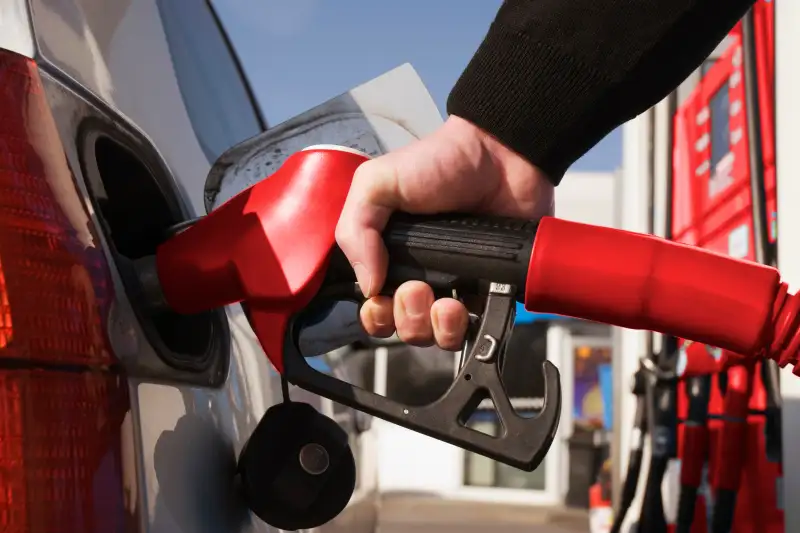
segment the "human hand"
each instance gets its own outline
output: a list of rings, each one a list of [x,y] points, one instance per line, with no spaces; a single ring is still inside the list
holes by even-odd
[[[368,299],[360,309],[361,321],[368,334],[374,337],[389,337],[396,332],[402,341],[415,346],[431,346],[434,342],[442,349],[456,351],[461,348],[468,323],[468,311],[457,299],[443,298],[435,301],[432,289],[421,281],[406,282],[397,289],[393,298],[377,295],[384,284],[387,272],[388,256],[381,234],[393,211],[400,211],[415,214],[431,214],[451,212],[479,213],[535,220],[552,213],[554,206],[554,188],[542,171],[466,120],[452,115],[436,132],[403,148],[364,163],[357,169],[336,230],[336,241],[353,266],[360,286]]]

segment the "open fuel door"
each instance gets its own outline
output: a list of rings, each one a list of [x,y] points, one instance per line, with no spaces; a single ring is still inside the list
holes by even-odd
[[[347,146],[366,152],[373,157],[401,147],[432,132],[443,123],[442,116],[419,76],[410,64],[405,64],[363,84],[236,146],[221,156],[210,173],[205,186],[205,202],[208,212],[237,193],[270,175],[279,168],[288,156],[311,145],[328,144]],[[273,150],[263,149],[270,144]]]

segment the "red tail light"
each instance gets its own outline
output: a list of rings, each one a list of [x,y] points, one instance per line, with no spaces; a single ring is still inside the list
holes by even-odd
[[[13,328],[10,313],[10,306],[8,298],[8,294],[6,288],[6,282],[2,266],[2,262],[0,260],[0,349],[6,348],[10,341]]]
[[[120,427],[129,405],[127,384],[112,356],[104,333],[108,307],[112,296],[107,264],[93,235],[88,216],[64,154],[34,61],[0,50],[0,531],[11,533],[111,533],[125,530],[126,518],[121,470]]]

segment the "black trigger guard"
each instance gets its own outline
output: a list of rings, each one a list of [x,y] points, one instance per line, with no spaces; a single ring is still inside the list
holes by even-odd
[[[505,340],[513,322],[515,301],[513,297],[514,287],[492,283],[478,332],[466,360],[454,382],[444,395],[434,402],[424,406],[408,406],[318,371],[309,365],[297,346],[299,323],[294,320],[288,328],[284,345],[283,376],[295,385],[336,402],[448,443],[529,472],[537,468],[547,453],[555,437],[560,419],[561,403],[560,375],[558,369],[547,360],[543,364],[545,383],[545,395],[543,409],[535,418],[523,418],[515,412],[502,382],[500,368]],[[502,427],[499,435],[491,436],[467,427],[466,423],[481,401],[488,397],[492,399]]]

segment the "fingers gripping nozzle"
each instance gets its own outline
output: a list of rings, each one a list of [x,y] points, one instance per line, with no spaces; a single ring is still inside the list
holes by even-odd
[[[513,296],[515,288],[509,284],[490,283],[486,295],[486,301],[479,326],[475,328],[467,343],[469,347],[457,376],[445,394],[433,403],[422,406],[410,406],[360,388],[313,369],[297,350],[297,342],[286,341],[285,374],[308,390],[327,397],[335,401],[449,443],[527,471],[532,471],[541,463],[555,436],[560,418],[561,392],[558,370],[549,361],[544,364],[545,389],[544,403],[534,418],[526,418],[517,414],[509,398],[501,377],[505,345],[514,317],[515,301]],[[498,435],[491,436],[467,427],[467,423],[482,401],[489,398],[493,401],[501,430]],[[288,336],[296,335],[297,330],[290,326]]]

